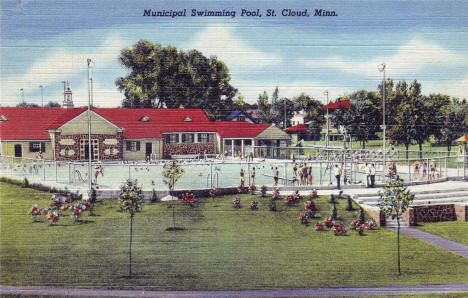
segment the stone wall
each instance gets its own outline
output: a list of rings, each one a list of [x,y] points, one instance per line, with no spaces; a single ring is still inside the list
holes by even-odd
[[[416,223],[429,222],[452,221],[456,221],[457,217],[454,204],[449,204],[445,205],[437,205],[419,206],[415,206],[411,208],[404,214],[404,218],[405,222],[411,226],[418,224]]]
[[[176,155],[199,154],[204,154],[202,153],[211,154],[215,154],[215,145],[212,137],[210,143],[188,143],[182,144],[178,143],[172,144],[167,143],[164,141],[163,149],[164,155],[163,153],[164,158],[171,158],[172,155]]]
[[[457,221],[468,221],[468,205],[455,205],[455,211],[457,219]]]
[[[60,132],[55,133],[55,160],[65,160],[69,161],[74,160],[80,160],[80,139],[88,139],[88,134],[79,134],[62,136]],[[99,160],[122,160],[123,143],[122,140],[123,139],[122,132],[118,132],[116,135],[98,134],[92,134],[90,139],[97,139],[99,143]],[[69,156],[62,154],[65,150],[68,150]]]

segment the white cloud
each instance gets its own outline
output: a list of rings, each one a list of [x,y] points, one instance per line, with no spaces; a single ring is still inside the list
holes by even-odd
[[[52,53],[45,59],[35,62],[25,74],[2,78],[2,84],[0,92],[1,103],[3,106],[10,105],[15,105],[20,101],[19,94],[22,87],[25,91],[25,100],[29,102],[33,97],[36,104],[40,98],[40,92],[38,86],[44,85],[44,95],[49,87],[58,90],[57,86],[62,81],[67,80],[75,82],[80,82],[84,81],[86,86],[87,68],[87,58],[91,58],[95,62],[94,69],[104,69],[112,65],[116,66],[120,51],[124,46],[124,42],[119,38],[115,36],[110,36],[99,46],[78,51],[66,49],[60,49]],[[47,93],[48,97],[44,96],[44,101],[62,99],[61,93],[53,94]],[[105,91],[101,90],[102,94],[111,94],[114,90]]]
[[[349,60],[342,57],[335,57],[316,60],[312,59],[302,60],[298,62],[310,68],[334,68],[345,72],[375,77],[378,73],[377,66],[384,62],[387,66],[387,72],[391,77],[402,76],[412,76],[416,72],[427,66],[435,66],[440,67],[446,65],[454,65],[466,63],[467,58],[445,49],[437,45],[426,43],[415,38],[406,44],[401,46],[395,54],[391,56],[383,56],[375,58],[369,61],[361,62]]]
[[[437,93],[441,93],[456,97],[468,99],[468,74],[463,79],[459,80],[432,81],[426,82],[422,81],[423,91],[426,94]]]
[[[275,53],[266,53],[258,50],[250,46],[240,39],[233,36],[232,30],[224,25],[211,25],[204,30],[196,34],[188,47],[190,49],[196,49],[203,53],[206,56],[210,56],[214,55],[224,62],[229,68],[236,67],[240,67],[249,69],[281,64],[282,60],[281,57]]]

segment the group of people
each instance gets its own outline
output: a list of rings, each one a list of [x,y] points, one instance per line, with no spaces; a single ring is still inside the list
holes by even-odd
[[[245,173],[243,168],[241,168],[240,173],[240,183],[241,187],[245,187]],[[251,171],[251,175],[250,186],[255,185],[255,181],[256,171],[254,166]]]
[[[313,175],[312,166],[308,166],[307,163],[302,164],[300,168],[298,164],[294,162],[293,169],[293,184],[294,182],[299,181],[299,185],[312,185],[313,181]],[[298,178],[299,175],[299,179]]]
[[[414,175],[423,178],[427,177],[430,180],[438,178],[440,178],[440,174],[438,170],[437,169],[437,165],[435,161],[431,161],[429,165],[429,174],[428,171],[428,165],[426,161],[423,162],[422,165],[418,161],[414,163]],[[422,176],[420,172],[420,171],[422,170]]]

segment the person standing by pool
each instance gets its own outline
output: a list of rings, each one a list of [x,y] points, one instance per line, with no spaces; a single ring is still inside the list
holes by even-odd
[[[335,164],[334,170],[334,174],[337,181],[337,189],[340,189],[341,177],[341,168],[337,165],[339,164]]]
[[[424,161],[422,167],[423,168],[422,175],[424,177],[426,177],[427,173],[427,165],[426,161]]]
[[[274,172],[274,186],[277,186],[278,184],[279,176],[279,172],[278,167],[275,167]]]
[[[304,164],[301,170],[301,183],[302,185],[306,185],[307,180],[308,176],[308,173],[307,164]]]
[[[367,188],[369,188],[371,184],[370,172],[370,168],[368,163],[367,162],[364,169],[366,178],[366,184]]]
[[[255,171],[255,167],[253,167],[251,174],[251,185],[255,185],[255,177],[256,173]]]
[[[245,181],[245,176],[243,168],[241,168],[240,173],[240,186],[243,187],[244,187]]]
[[[308,185],[312,185],[313,176],[312,171],[312,166],[311,164],[308,168]]]
[[[372,164],[370,166],[370,187],[374,188],[375,186],[375,179],[376,171],[375,166],[376,165]]]

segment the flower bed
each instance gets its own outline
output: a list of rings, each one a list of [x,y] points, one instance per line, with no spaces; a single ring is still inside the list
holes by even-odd
[[[251,202],[250,208],[253,210],[258,210],[260,205],[259,201],[255,200]]]
[[[235,208],[240,208],[242,207],[241,200],[239,197],[236,197],[233,201],[232,206]]]
[[[192,207],[197,207],[198,205],[198,201],[195,197],[193,193],[184,193],[182,196],[182,201],[183,203],[191,206]]]

